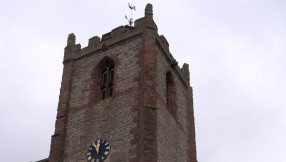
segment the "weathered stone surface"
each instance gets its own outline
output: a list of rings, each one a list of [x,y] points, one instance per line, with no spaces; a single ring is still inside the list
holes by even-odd
[[[169,51],[169,44],[164,36],[158,36],[157,27],[153,19],[152,4],[147,4],[145,13],[145,17],[135,21],[135,27],[120,26],[103,35],[102,41],[96,36],[91,38],[87,47],[81,49],[80,45],[75,43],[75,37],[72,33],[68,39],[68,45],[65,49],[64,66],[58,108],[55,133],[52,137],[49,162],[86,162],[86,150],[94,139],[105,138],[111,142],[111,153],[105,162],[172,162],[176,161],[185,162],[196,161],[195,129],[194,124],[192,96],[192,90],[189,84],[189,78],[186,65],[182,70],[176,65],[172,64],[175,60]],[[114,65],[113,96],[101,101],[101,69],[106,60],[110,61]],[[168,86],[166,81],[168,77],[172,84]]]
[[[189,151],[188,146],[188,128],[186,114],[188,109],[187,105],[188,101],[186,99],[188,90],[185,86],[183,82],[179,80],[177,75],[173,75],[176,92],[173,100],[177,106],[177,118],[172,115],[171,111],[167,109],[167,104],[166,100],[167,96],[166,73],[169,71],[174,74],[176,74],[170,64],[168,64],[165,56],[161,50],[157,46],[157,55],[156,59],[157,63],[157,85],[156,90],[159,95],[160,99],[157,100],[158,113],[157,124],[158,134],[157,132],[158,148],[158,162],[173,161],[187,162],[190,161],[187,152]]]
[[[74,73],[72,81],[72,86],[70,100],[69,109],[82,109],[72,113],[68,116],[66,132],[65,147],[65,161],[78,161],[85,160],[85,154],[86,150],[92,141],[99,138],[107,138],[112,144],[112,151],[110,155],[110,160],[113,161],[117,160],[124,161],[129,158],[129,150],[134,148],[136,146],[130,144],[134,136],[131,132],[129,131],[137,126],[133,121],[133,118],[137,115],[136,112],[131,112],[132,107],[138,104],[138,90],[133,89],[139,86],[136,80],[140,71],[138,60],[139,50],[142,44],[142,39],[139,37],[120,46],[112,48],[103,54],[94,55],[90,57],[83,58],[74,63]],[[97,89],[90,88],[92,83],[91,77],[93,69],[101,59],[103,59],[104,55],[116,60],[115,77],[116,75],[114,97],[111,97],[93,104],[89,104],[91,100],[94,96],[88,91],[97,91]]]

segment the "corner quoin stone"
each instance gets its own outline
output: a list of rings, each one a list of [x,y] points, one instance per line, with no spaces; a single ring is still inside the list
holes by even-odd
[[[169,51],[169,44],[166,38],[158,35],[158,29],[153,19],[153,8],[151,4],[147,4],[145,10],[145,17],[136,20],[134,26],[120,26],[103,35],[101,41],[98,36],[91,37],[87,47],[81,48],[81,44],[76,44],[76,37],[73,33],[69,34],[65,49],[63,65],[63,73],[54,134],[51,140],[51,147],[48,162],[57,162],[86,161],[86,151],[92,141],[96,139],[105,138],[109,140],[112,146],[112,150],[105,162],[129,161],[134,162],[171,162],[175,161],[186,162],[197,162],[196,157],[195,129],[193,109],[193,96],[189,81],[189,64],[185,64],[180,69],[177,62]],[[114,91],[113,96],[100,101],[101,66],[105,60],[110,60],[114,65]],[[173,82],[171,94],[166,81],[167,73],[171,75]]]

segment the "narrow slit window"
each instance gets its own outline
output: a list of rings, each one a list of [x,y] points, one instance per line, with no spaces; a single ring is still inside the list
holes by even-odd
[[[106,70],[103,74],[102,79],[102,83],[103,85],[106,84],[107,76],[107,72]]]
[[[101,90],[101,100],[104,100],[105,98],[106,93],[106,89],[105,88]]]
[[[109,97],[111,97],[113,93],[113,89],[112,85],[109,89]]]
[[[177,103],[176,97],[177,99],[176,94],[176,89],[174,81],[174,79],[171,72],[167,72],[166,75],[166,100],[167,110],[171,113],[174,118],[177,118],[177,109],[178,107],[176,101]]]
[[[114,78],[114,69],[113,67],[110,71],[110,81],[112,82]]]
[[[168,76],[167,74],[166,81],[166,102],[168,107],[169,105],[169,99],[170,95],[169,90],[170,89],[169,85],[170,87],[169,83],[170,85],[169,81]]]

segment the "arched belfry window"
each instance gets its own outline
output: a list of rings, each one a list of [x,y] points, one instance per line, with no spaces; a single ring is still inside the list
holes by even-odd
[[[100,90],[101,92],[100,94],[101,100],[105,100],[104,99],[112,96],[113,94],[113,88],[114,72],[114,64],[110,61],[106,60],[101,69],[101,86]]]
[[[170,113],[171,113],[174,118],[177,118],[177,107],[176,100],[177,100],[175,85],[173,77],[171,72],[170,71],[166,73],[166,98],[167,108]]]

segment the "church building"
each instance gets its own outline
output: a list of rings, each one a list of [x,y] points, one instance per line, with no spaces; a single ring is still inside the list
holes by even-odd
[[[145,16],[134,21],[134,27],[130,25],[120,26],[99,37],[95,36],[89,39],[88,46],[83,48],[76,41],[75,34],[69,34],[64,53],[62,79],[54,133],[51,139],[49,158],[41,161],[56,162],[172,162],[197,162],[196,151],[195,131],[192,87],[190,86],[189,65],[185,63],[181,69],[170,52],[167,39],[162,35],[158,35],[158,28],[153,19],[153,8],[151,4],[147,4],[145,10]]]

